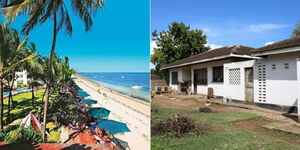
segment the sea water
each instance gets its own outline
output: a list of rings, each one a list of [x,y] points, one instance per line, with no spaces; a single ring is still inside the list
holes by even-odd
[[[122,73],[122,72],[117,73],[97,72],[98,73],[92,72],[79,72],[78,74],[100,85],[126,95],[148,102],[150,101],[150,73],[140,72],[129,72],[131,73],[126,72]]]

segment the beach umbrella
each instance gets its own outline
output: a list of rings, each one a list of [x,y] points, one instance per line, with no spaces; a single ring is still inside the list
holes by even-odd
[[[82,90],[79,90],[78,93],[79,96],[82,97],[86,97],[90,96],[88,93]]]
[[[127,132],[131,132],[130,130],[125,123],[120,122],[113,120],[102,120],[98,122],[98,127],[110,132],[112,134],[122,133]]]
[[[83,103],[90,105],[91,104],[96,104],[98,102],[96,100],[90,99],[86,99],[80,102]]]
[[[88,112],[91,117],[96,118],[104,118],[109,116],[110,112],[111,111],[102,107],[97,107],[99,108],[90,108]]]

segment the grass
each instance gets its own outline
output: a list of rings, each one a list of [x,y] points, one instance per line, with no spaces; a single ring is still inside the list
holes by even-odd
[[[14,102],[15,104],[15,108],[11,110],[11,114],[12,120],[15,120],[24,118],[30,111],[34,114],[35,114],[40,111],[43,102],[42,99],[43,94],[45,89],[39,89],[39,90],[35,92],[34,106],[32,106],[32,93],[30,92],[20,94],[13,97]],[[50,134],[48,141],[53,142],[58,142],[60,137],[60,128],[55,130],[55,126],[54,122],[48,121],[46,128],[49,128]],[[11,132],[18,129],[19,126],[22,120],[18,120],[15,124],[10,126],[6,126],[4,129]],[[7,98],[5,99],[4,100],[4,121],[7,118],[8,98]],[[57,94],[58,93],[54,93],[49,99],[50,102]]]
[[[60,136],[61,128],[56,129],[56,127],[54,123],[55,122],[49,122],[48,124],[47,122],[46,128],[48,128],[50,132],[49,134],[51,135],[48,137],[48,141],[51,142],[59,142],[60,138]]]
[[[273,150],[290,149],[288,150],[300,149],[299,146],[277,138],[273,138],[265,136],[260,135],[237,127],[233,125],[233,122],[247,120],[258,119],[262,117],[254,114],[240,112],[232,113],[199,113],[187,110],[177,109],[171,109],[161,108],[154,106],[156,112],[152,113],[151,119],[153,124],[157,123],[158,121],[163,120],[170,116],[174,113],[179,113],[190,117],[194,120],[199,122],[206,123],[212,126],[213,130],[207,133],[202,136],[188,135],[184,137],[180,138],[173,137],[167,134],[157,135],[151,137],[151,148],[154,150],[168,149],[173,150],[187,149],[224,150],[222,149],[231,150]]]
[[[24,93],[14,96],[13,97],[15,108],[11,110],[10,115],[11,113],[12,120],[25,117],[30,111],[35,114],[36,113],[39,111],[40,111],[43,101],[42,102],[42,97],[44,93],[45,89],[38,89],[40,90],[36,91],[35,92],[34,106],[32,106],[32,93],[30,92]],[[7,117],[8,105],[8,98],[5,98],[4,101],[4,119],[5,121]],[[58,93],[56,92],[54,92],[49,99],[50,102]]]

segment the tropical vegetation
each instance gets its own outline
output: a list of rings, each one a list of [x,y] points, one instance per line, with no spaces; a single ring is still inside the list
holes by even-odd
[[[40,81],[45,85],[45,92],[43,96],[44,104],[42,107],[44,108],[43,115],[43,125],[47,125],[47,122],[49,99],[53,93],[63,87],[67,84],[71,84],[71,77],[76,71],[70,68],[68,58],[61,59],[55,52],[57,37],[58,33],[63,29],[66,31],[67,35],[72,35],[73,30],[68,8],[65,0],[24,0],[20,1],[16,0],[9,0],[5,1],[1,1],[2,11],[3,16],[4,16],[8,22],[1,25],[0,46],[0,102],[1,107],[0,114],[0,127],[3,132],[3,91],[5,77],[11,83],[9,87],[12,87],[14,80],[14,72],[18,70],[25,69],[28,71],[32,80],[29,85],[31,89],[41,86]],[[44,57],[40,56],[36,53],[34,44],[27,45],[28,37],[26,37],[21,41],[12,35],[19,35],[15,29],[11,29],[7,23],[11,23],[12,23],[19,14],[24,14],[28,16],[28,20],[25,22],[21,31],[24,35],[28,35],[32,29],[34,29],[37,25],[42,24],[49,20],[53,21],[53,34],[51,48],[49,57]],[[71,3],[72,9],[80,18],[83,22],[85,27],[85,31],[89,31],[92,27],[93,23],[92,15],[96,14],[98,10],[103,8],[104,0],[72,0]],[[7,56],[14,51],[23,51],[30,55],[16,59],[16,62],[11,62]],[[32,92],[32,104],[34,107],[34,99],[35,97],[34,92]],[[43,140],[45,140],[45,132],[43,132]],[[11,95],[9,100],[13,101],[13,97]],[[10,65],[5,66],[8,62],[9,61]],[[11,92],[13,88],[9,88]]]

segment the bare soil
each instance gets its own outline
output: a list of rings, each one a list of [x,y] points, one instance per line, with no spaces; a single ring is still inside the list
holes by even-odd
[[[295,121],[285,116],[285,113],[266,109],[252,105],[245,104],[229,103],[224,103],[219,99],[207,99],[200,96],[195,96],[191,97],[182,95],[177,95],[165,94],[163,95],[155,95],[153,99],[152,98],[152,103],[157,107],[173,109],[180,109],[192,111],[197,111],[198,113],[200,107],[206,107],[209,103],[209,108],[213,110],[213,113],[225,113],[244,112],[256,114],[262,116],[261,119],[241,121],[242,122],[234,122],[233,124],[238,127],[251,131],[264,136],[279,138],[286,141],[297,144],[300,144],[300,138],[295,135],[284,133],[280,133],[280,131],[272,131],[268,129],[261,127],[266,124],[278,121],[283,121],[292,124],[297,124]]]
[[[246,130],[254,132],[258,134],[270,137],[273,137],[281,139],[291,143],[300,144],[300,138],[297,138],[296,135],[289,134],[291,135],[285,134],[280,134],[280,132],[278,131],[270,132],[270,129],[266,129],[262,127],[265,124],[267,124],[275,121],[269,120],[263,118],[261,119],[254,120],[250,120],[239,122],[235,122],[234,125],[240,128],[246,129]]]

